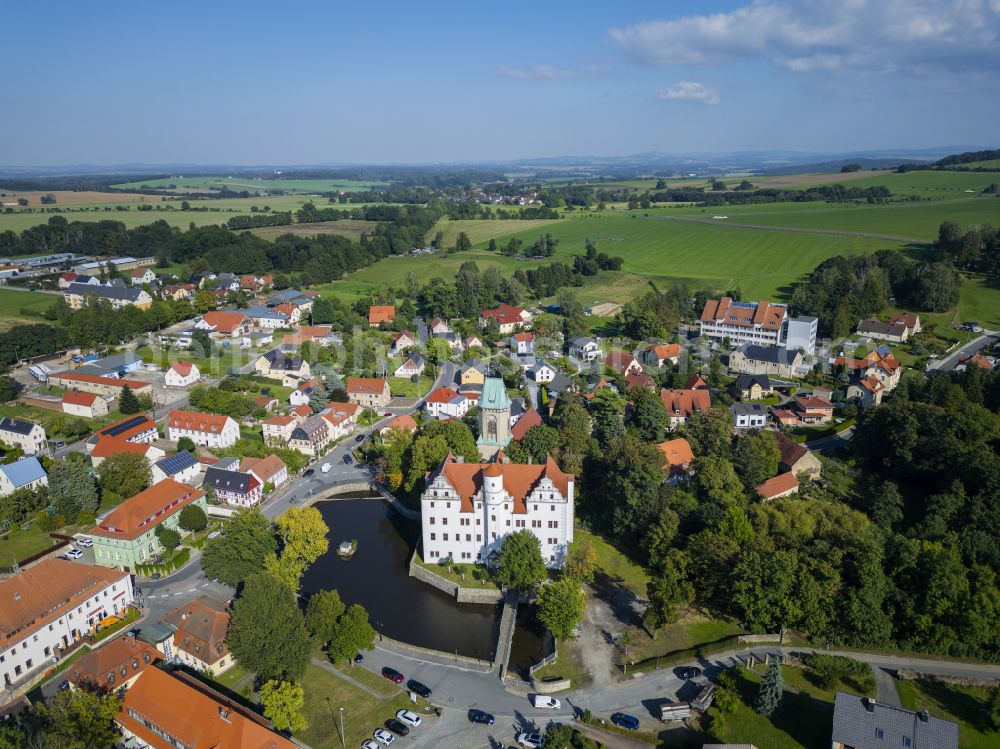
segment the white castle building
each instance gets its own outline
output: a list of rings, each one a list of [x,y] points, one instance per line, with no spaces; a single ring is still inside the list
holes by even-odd
[[[422,548],[425,561],[436,562],[451,556],[453,562],[495,564],[507,534],[524,529],[531,531],[540,541],[542,555],[548,567],[561,567],[573,535],[574,513],[574,476],[561,471],[550,456],[543,465],[507,464],[501,451],[493,463],[466,463],[450,454],[427,478],[427,487],[422,496]]]

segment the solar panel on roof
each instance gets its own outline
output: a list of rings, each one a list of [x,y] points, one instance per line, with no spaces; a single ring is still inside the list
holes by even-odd
[[[888,356],[891,352],[891,348],[886,344],[881,344],[876,349],[877,353],[881,356]]]
[[[119,423],[106,428],[100,432],[103,436],[117,436],[142,424],[148,419],[145,415],[137,415]]]
[[[197,459],[187,451],[183,451],[175,455],[163,459],[157,463],[158,467],[167,475],[174,475],[198,463]]]

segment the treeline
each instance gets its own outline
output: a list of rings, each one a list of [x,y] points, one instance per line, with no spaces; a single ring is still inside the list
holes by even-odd
[[[995,229],[989,225],[973,225],[963,232],[958,223],[947,220],[940,225],[938,238],[935,245],[936,255],[940,261],[953,263],[957,267],[967,270],[985,273],[991,275],[1000,275],[1000,229]]]
[[[898,167],[897,171],[903,173],[911,171],[937,170],[985,172],[993,172],[1000,171],[999,167],[966,167],[961,165],[982,161],[988,161],[1000,159],[1000,148],[980,151],[966,152],[947,156],[931,164],[921,163],[913,163],[903,164]]]
[[[66,349],[70,344],[70,337],[65,330],[48,324],[39,323],[14,326],[8,330],[0,333],[0,369],[6,368],[20,360],[49,355]]]
[[[257,213],[246,216],[234,216],[229,218],[227,222],[227,228],[234,231],[273,226],[289,225],[293,223],[292,212],[286,212],[264,213]]]
[[[862,318],[877,314],[885,310],[892,296],[900,306],[922,311],[941,312],[955,306],[958,301],[961,279],[950,262],[913,262],[894,250],[883,250],[873,254],[847,257],[837,256],[823,261],[809,276],[807,280],[796,284],[790,302],[794,313],[818,316],[821,334],[839,337],[848,335]]]
[[[863,201],[870,203],[886,203],[893,197],[889,188],[882,186],[860,187],[834,184],[814,187],[802,190],[767,188],[753,190],[747,189],[718,192],[706,192],[703,188],[683,187],[648,193],[648,200],[652,203],[675,202],[693,202],[705,206],[741,205],[780,202],[836,202]]]

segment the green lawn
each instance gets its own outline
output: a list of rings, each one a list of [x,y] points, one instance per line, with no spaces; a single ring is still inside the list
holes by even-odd
[[[391,698],[377,699],[319,667],[310,663],[301,683],[305,691],[304,714],[308,722],[308,729],[297,734],[297,738],[315,749],[334,749],[342,746],[339,732],[340,722],[339,708],[343,707],[346,739],[349,747],[359,747],[363,740],[371,738],[373,731],[402,708],[413,709],[405,692],[399,689]]]
[[[433,378],[425,376],[421,376],[418,383],[411,382],[410,378],[398,377],[389,377],[388,380],[392,397],[419,397],[426,396],[434,382]]]
[[[567,640],[558,644],[557,658],[553,663],[542,668],[535,672],[534,677],[541,680],[552,677],[567,678],[571,679],[571,689],[579,689],[590,683],[590,676],[583,664],[579,649],[578,640]]]
[[[15,561],[19,561],[44,550],[58,542],[54,539],[49,538],[48,532],[37,531],[37,524],[32,524],[29,528],[9,532],[0,537],[0,567],[11,567]]]
[[[62,297],[56,295],[41,292],[21,291],[10,288],[0,288],[0,329],[6,329],[16,323],[42,323],[47,322],[41,315]],[[0,231],[4,230],[3,219],[4,214],[0,213]]]
[[[450,220],[446,218],[437,222],[427,234],[427,242],[432,241],[438,231],[442,231],[444,235],[443,247],[453,247],[460,232],[465,232],[473,244],[485,246],[490,239],[508,235],[530,229],[543,232],[550,231],[551,227],[564,220],[561,219],[508,219],[486,220]]]
[[[962,334],[954,330],[953,325],[966,320],[974,320],[988,328],[995,329],[1000,326],[1000,288],[989,286],[983,279],[970,278],[963,281],[961,286],[959,304],[955,310],[943,313],[920,314],[923,328],[936,327],[935,331],[939,336],[952,337],[960,337]]]
[[[601,577],[606,576],[608,582],[623,586],[639,597],[645,597],[649,577],[645,569],[630,559],[622,552],[600,536],[578,527],[574,531],[574,542],[589,542],[597,553],[597,565],[599,572],[598,584],[601,582]]]
[[[954,721],[959,725],[959,749],[988,749],[1000,746],[1000,732],[988,724],[988,703],[993,690],[986,687],[962,686],[927,680],[896,682],[902,706],[918,711],[926,708],[932,716]]]
[[[695,610],[689,610],[682,613],[679,622],[670,625],[657,632],[656,639],[651,639],[644,629],[636,628],[631,629],[634,640],[627,658],[619,654],[619,663],[636,664],[636,668],[644,671],[671,666],[684,662],[693,661],[701,657],[739,647],[735,636],[747,631],[735,621],[715,618],[708,613]]]
[[[496,582],[489,578],[482,580],[476,578],[473,573],[477,571],[482,573],[483,569],[481,565],[465,564],[466,573],[464,578],[453,569],[449,570],[445,565],[426,562],[421,558],[420,553],[415,553],[415,562],[438,575],[463,587],[474,588],[497,588]]]

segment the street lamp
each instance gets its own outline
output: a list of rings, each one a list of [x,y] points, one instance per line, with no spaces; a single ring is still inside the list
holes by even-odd
[[[340,715],[340,730],[342,742],[344,749],[346,749],[346,743],[344,721],[344,707],[339,707]]]

